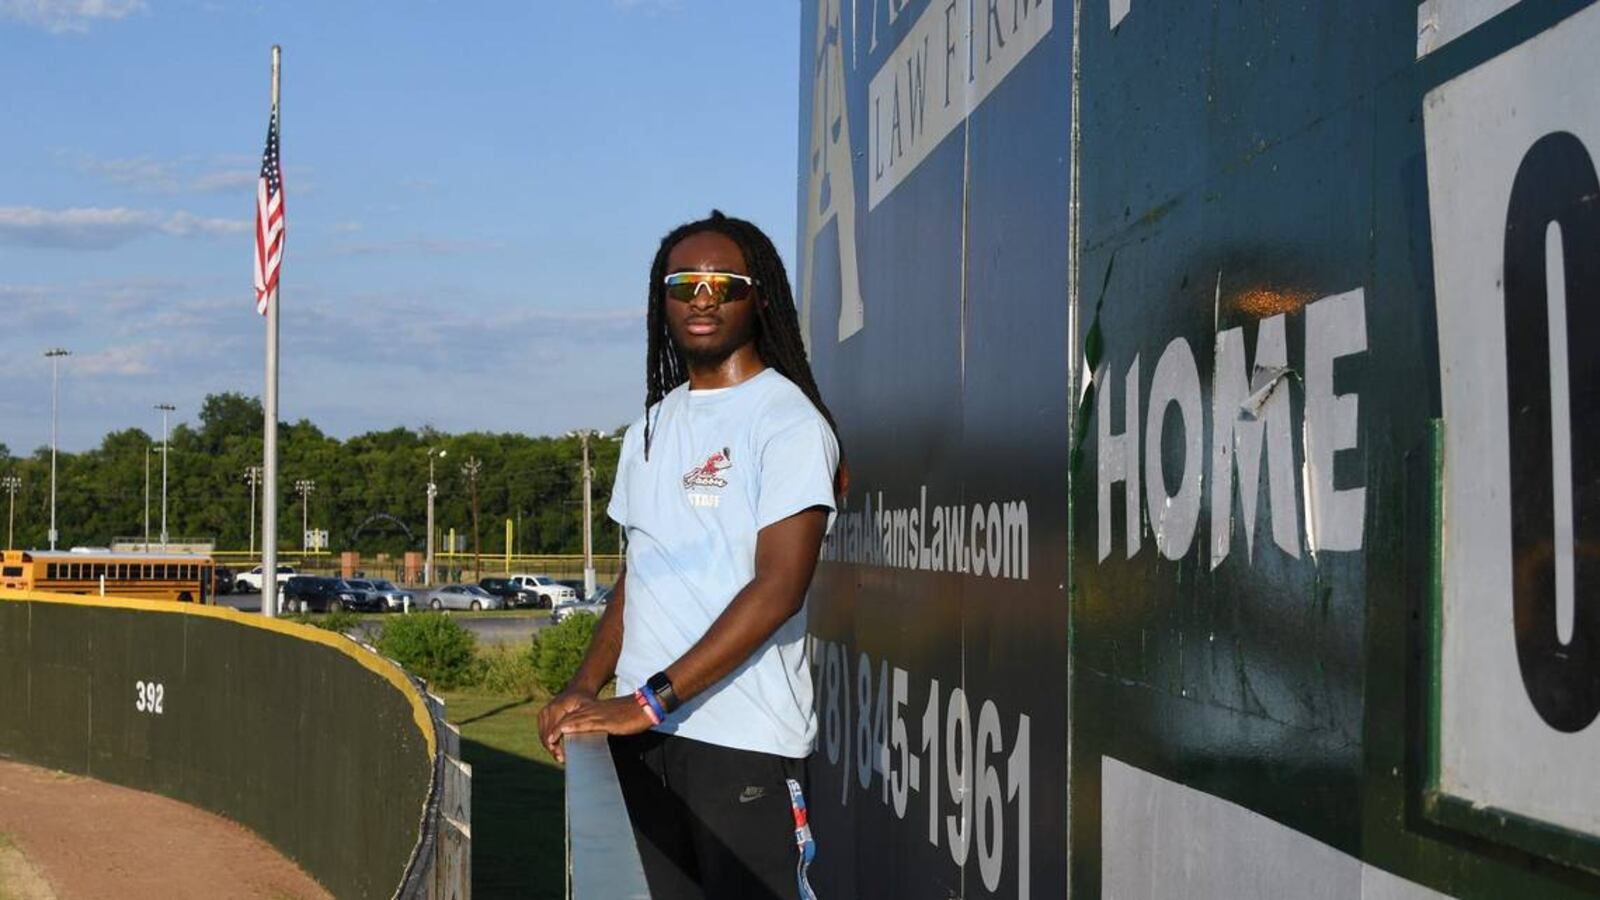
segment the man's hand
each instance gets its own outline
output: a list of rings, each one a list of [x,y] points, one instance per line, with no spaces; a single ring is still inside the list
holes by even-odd
[[[570,688],[555,696],[538,714],[538,723],[541,741],[557,762],[564,762],[564,754],[561,744],[561,735],[556,726],[570,713],[585,706],[596,704],[595,694]]]
[[[567,734],[593,732],[615,735],[629,735],[641,733],[649,729],[653,723],[631,693],[616,698],[584,704],[571,711],[557,723],[557,739]]]

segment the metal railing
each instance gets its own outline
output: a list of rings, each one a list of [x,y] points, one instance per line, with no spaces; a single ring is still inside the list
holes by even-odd
[[[607,741],[602,734],[567,735],[563,741],[566,757],[567,897],[571,900],[649,900],[647,884]]]

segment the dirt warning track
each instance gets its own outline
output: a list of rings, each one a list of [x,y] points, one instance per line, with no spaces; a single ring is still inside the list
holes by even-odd
[[[211,900],[215,898],[321,900],[332,895],[267,843],[240,825],[168,798],[45,769],[0,760],[0,897],[22,900]]]

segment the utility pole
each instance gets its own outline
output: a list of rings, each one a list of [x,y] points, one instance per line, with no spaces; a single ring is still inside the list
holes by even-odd
[[[12,549],[14,545],[14,515],[16,494],[21,485],[21,478],[15,475],[8,475],[0,480],[0,485],[8,492],[10,499],[8,518],[8,530],[7,549]]]
[[[154,407],[162,412],[163,432],[162,455],[162,480],[160,541],[164,552],[168,550],[169,535],[167,518],[168,456],[169,447],[168,440],[168,414],[176,409],[174,405],[162,402]]]
[[[585,598],[592,597],[595,590],[595,573],[592,549],[592,470],[589,457],[589,441],[594,432],[584,429],[580,434],[582,447],[583,485],[583,537]]]
[[[247,466],[245,477],[251,488],[251,497],[249,523],[249,533],[248,556],[253,558],[254,554],[255,522],[256,495],[262,476],[262,466]]]
[[[462,472],[469,480],[471,492],[473,537],[474,547],[474,572],[477,577],[481,577],[481,550],[479,534],[479,511],[477,482],[481,467],[481,461],[474,457],[469,457],[468,461],[462,465]]]
[[[596,575],[593,560],[592,519],[592,479],[593,471],[590,465],[589,444],[591,438],[602,437],[599,432],[589,429],[581,429],[568,432],[567,436],[580,438],[582,451],[583,503],[583,536],[585,597],[591,596],[595,589]]]
[[[429,467],[427,489],[427,535],[425,565],[423,581],[425,586],[431,586],[433,581],[435,536],[434,519],[434,502],[437,491],[434,474],[435,458],[444,458],[447,454],[447,450],[440,448],[429,448],[427,452]]]
[[[145,451],[144,480],[144,552],[148,553],[150,549],[150,459],[151,447],[147,444]]]
[[[60,358],[70,356],[70,351],[59,347],[46,350],[44,356],[51,360],[52,376],[51,454],[51,488],[50,504],[51,514],[48,535],[49,549],[56,550],[58,535],[56,516],[58,431],[58,365]]]
[[[295,481],[295,489],[300,495],[302,503],[302,515],[303,519],[302,536],[302,549],[304,553],[309,551],[309,536],[308,515],[309,495],[314,491],[316,486],[314,480],[305,479]]]

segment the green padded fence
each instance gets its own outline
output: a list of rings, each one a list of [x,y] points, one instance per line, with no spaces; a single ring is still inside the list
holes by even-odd
[[[398,668],[341,636],[320,630],[212,607],[15,592],[0,594],[0,756],[165,795],[235,820],[263,837],[340,898],[397,896],[430,862],[437,756],[435,725],[419,690]]]

